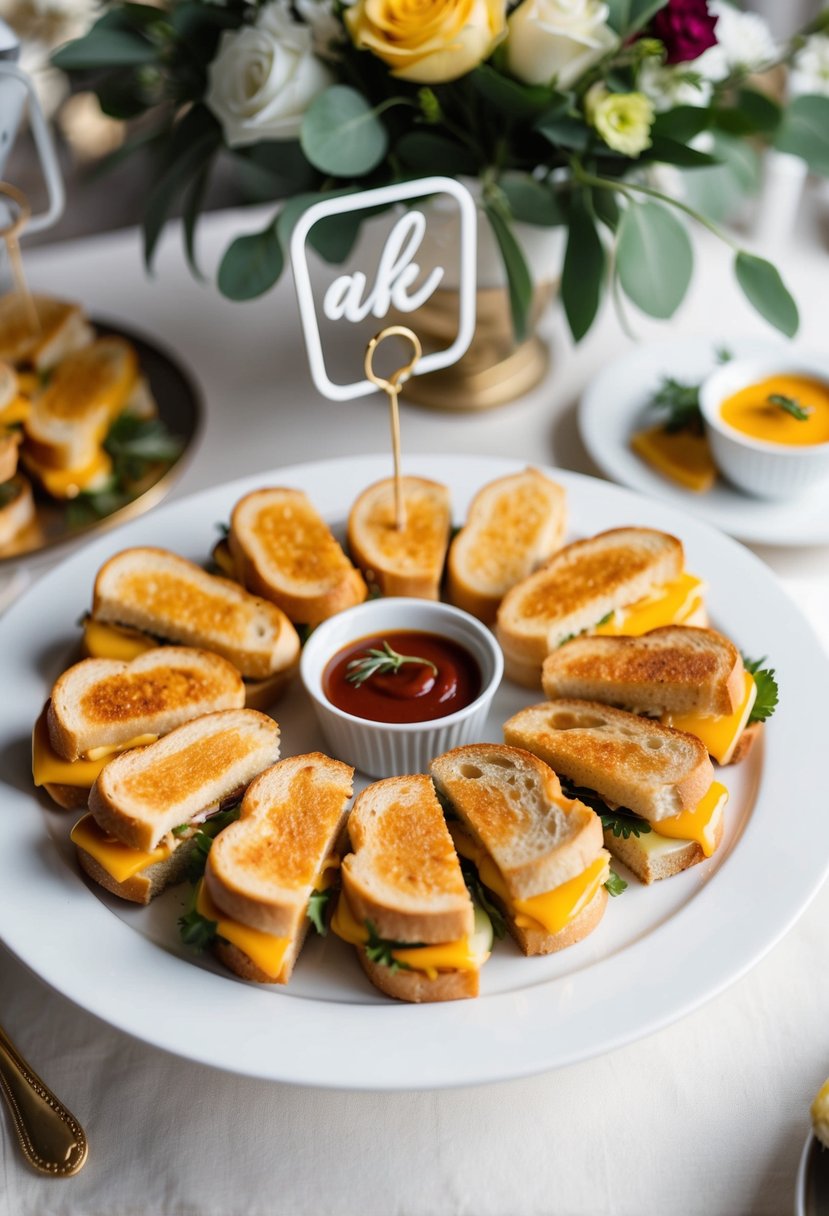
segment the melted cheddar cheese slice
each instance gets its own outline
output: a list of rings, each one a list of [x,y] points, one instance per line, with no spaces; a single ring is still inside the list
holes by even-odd
[[[693,811],[689,811],[655,821],[651,825],[655,834],[665,837],[695,842],[700,845],[705,856],[710,857],[716,849],[718,821],[728,798],[728,790],[720,783],[714,782],[707,793]]]
[[[151,851],[146,852],[129,847],[104,832],[90,814],[86,814],[75,825],[70,834],[71,841],[92,856],[115,881],[121,883],[139,873],[154,863],[167,859],[171,854],[171,850],[164,844]]]
[[[54,751],[49,735],[47,721],[47,709],[45,706],[33,729],[32,746],[32,768],[34,784],[39,787],[48,784],[60,784],[80,788],[90,788],[109,759],[115,754],[156,741],[158,736],[153,734],[140,735],[123,743],[90,749],[86,757],[73,761],[67,760]]]
[[[87,466],[77,469],[51,469],[28,456],[25,462],[27,467],[41,483],[49,495],[58,498],[73,498],[96,482],[109,476],[112,471],[112,462],[105,450],[100,450]]]
[[[469,937],[464,936],[456,942],[396,948],[391,951],[392,958],[404,966],[423,972],[431,979],[435,979],[440,971],[478,971],[481,963],[481,957],[472,951]],[[356,920],[345,895],[341,893],[331,923],[331,929],[339,937],[355,946],[365,945],[369,938],[367,927]]]
[[[88,617],[84,619],[83,632],[83,649],[86,657],[114,659],[128,661],[148,651],[157,647],[158,643],[147,635],[143,635],[138,631],[102,623]]]
[[[481,883],[496,895],[518,927],[541,929],[553,935],[565,928],[592,900],[609,875],[609,854],[601,849],[599,855],[583,872],[552,890],[524,899],[513,899],[508,890],[504,877],[486,850],[463,829],[450,823],[450,831],[458,853],[475,863]]]
[[[663,425],[659,424],[633,435],[630,442],[633,450],[647,463],[665,477],[696,493],[704,493],[713,486],[717,472],[706,435],[686,428],[675,432],[668,431]]]
[[[650,595],[623,609],[618,609],[610,620],[596,626],[593,632],[598,635],[617,636],[639,636],[661,626],[686,623],[703,605],[704,584],[701,579],[684,572],[678,579],[664,585]]]
[[[722,765],[730,762],[737,743],[745,728],[757,695],[756,683],[750,673],[745,672],[743,697],[737,708],[729,715],[716,716],[712,715],[665,713],[661,719],[663,724],[694,735],[701,740],[711,756]]]
[[[263,972],[271,979],[277,980],[282,970],[285,955],[290,945],[290,938],[276,936],[244,925],[225,916],[210,898],[204,882],[200,882],[195,907],[198,914],[216,923],[216,934],[238,948]]]
[[[0,426],[6,427],[25,422],[31,414],[31,403],[25,396],[19,395],[11,401],[4,409],[0,410]]]

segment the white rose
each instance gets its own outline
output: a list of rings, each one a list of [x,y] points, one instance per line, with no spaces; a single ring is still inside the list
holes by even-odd
[[[713,88],[710,80],[697,76],[695,65],[685,63],[674,65],[663,64],[659,59],[649,58],[642,63],[637,79],[637,87],[652,101],[657,112],[665,111],[680,105],[697,106],[707,106],[711,100]]]
[[[816,35],[809,38],[801,50],[795,55],[789,81],[790,92],[795,96],[806,93],[829,96],[829,35]]]
[[[731,71],[755,72],[767,67],[778,58],[778,49],[767,23],[757,14],[742,11],[721,0],[709,0],[709,12],[717,18],[716,30],[717,46],[710,48],[691,65],[708,78],[714,80],[720,80]]]
[[[597,0],[524,0],[508,19],[508,34],[506,44],[507,68],[514,76],[528,84],[554,84],[560,88],[569,88],[599,59],[618,45],[617,37],[607,24],[608,5]]]
[[[333,82],[330,72],[313,53],[311,29],[293,20],[287,4],[279,0],[263,9],[255,25],[223,34],[217,56],[209,66],[206,103],[220,121],[228,147],[237,147],[262,141],[291,139],[298,135],[303,115],[313,99]]]

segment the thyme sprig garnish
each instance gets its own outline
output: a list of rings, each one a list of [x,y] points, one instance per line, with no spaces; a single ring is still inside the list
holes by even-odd
[[[399,671],[404,664],[420,664],[430,668],[435,677],[438,673],[438,669],[432,661],[418,656],[402,655],[397,652],[384,640],[381,648],[368,648],[363,657],[351,660],[347,665],[346,681],[358,688],[374,675],[395,673]]]
[[[777,406],[789,414],[798,421],[807,421],[812,411],[809,407],[804,407],[794,398],[783,394],[773,393],[768,395],[768,403],[772,405]]]

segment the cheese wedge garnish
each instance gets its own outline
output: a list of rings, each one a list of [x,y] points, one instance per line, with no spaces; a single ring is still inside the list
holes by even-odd
[[[481,883],[495,894],[519,927],[541,929],[553,935],[565,928],[591,901],[609,874],[609,854],[602,849],[595,860],[582,872],[553,890],[524,899],[513,899],[508,890],[504,877],[486,850],[463,829],[450,823],[450,831],[458,853],[475,864]]]
[[[691,734],[699,738],[713,758],[722,765],[729,763],[739,740],[747,723],[757,695],[757,686],[751,674],[745,671],[743,696],[739,705],[731,714],[718,716],[687,713],[665,713],[661,719],[663,724]]]
[[[112,462],[108,454],[102,448],[84,468],[71,469],[50,469],[27,454],[23,459],[26,467],[40,482],[49,495],[58,498],[73,498],[95,483],[109,476],[112,471]]]
[[[728,790],[720,783],[714,782],[707,793],[694,810],[685,812],[655,821],[651,825],[654,833],[664,837],[697,842],[700,846],[705,856],[710,857],[716,849],[718,820],[728,799]]]
[[[203,881],[198,886],[195,909],[198,914],[215,923],[217,935],[238,948],[263,972],[271,979],[277,980],[282,970],[285,955],[290,945],[291,938],[281,937],[251,928],[224,916],[212,900]]]
[[[83,649],[86,657],[114,659],[128,661],[156,647],[158,643],[152,638],[137,631],[99,622],[87,616],[83,625]]]
[[[115,881],[121,883],[141,872],[154,863],[165,860],[171,855],[171,850],[165,845],[159,845],[156,849],[146,852],[129,847],[104,832],[90,814],[86,814],[74,825],[69,838],[79,847],[92,856]]]
[[[53,749],[49,735],[46,706],[34,726],[32,741],[32,767],[34,783],[38,787],[47,784],[61,784],[81,788],[91,787],[106,763],[112,756],[135,747],[155,742],[158,736],[154,734],[144,734],[119,744],[108,745],[90,749],[86,756],[74,761],[69,761],[62,757]]]
[[[631,440],[631,447],[642,459],[663,476],[696,493],[704,493],[712,487],[716,478],[717,472],[706,435],[686,428],[671,433],[660,424],[634,434]]]
[[[440,971],[452,971],[457,970],[476,971],[480,969],[481,957],[472,951],[469,937],[465,936],[456,942],[396,948],[391,951],[391,957],[399,963],[414,970],[422,971],[431,979],[435,979]],[[364,945],[369,939],[369,933],[365,925],[357,921],[345,895],[341,892],[331,923],[331,929],[339,937],[355,946]]]
[[[703,605],[704,583],[693,575],[684,573],[675,580],[660,587],[650,595],[625,608],[617,610],[610,620],[596,626],[593,632],[598,635],[615,636],[639,636],[661,626],[686,623]]]

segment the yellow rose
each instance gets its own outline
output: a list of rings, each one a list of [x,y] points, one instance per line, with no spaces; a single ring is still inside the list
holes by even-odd
[[[585,112],[587,120],[610,148],[630,157],[636,157],[651,145],[650,129],[654,120],[654,110],[652,102],[642,93],[610,93],[602,83],[596,83],[587,93],[585,99]]]
[[[467,73],[488,57],[506,32],[506,0],[360,0],[345,11],[344,18],[354,43],[358,48],[369,50],[389,65],[394,76],[417,83],[438,84],[453,80]]]

